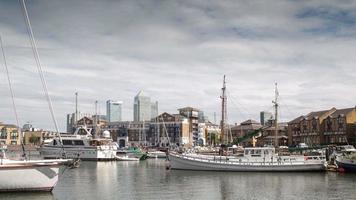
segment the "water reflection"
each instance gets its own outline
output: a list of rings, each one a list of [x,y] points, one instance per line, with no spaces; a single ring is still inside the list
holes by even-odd
[[[314,199],[318,200],[331,199],[353,199],[356,195],[355,186],[356,188],[355,174],[348,174],[342,175],[335,173],[254,173],[220,172],[202,172],[196,171],[166,170],[164,160],[157,159],[140,162],[83,162],[80,168],[65,171],[59,183],[53,192],[53,196],[49,194],[10,194],[10,196],[0,196],[0,199],[56,199],[60,200],[83,199],[87,200],[96,199],[104,200],[119,199],[167,199],[171,200],[180,199],[294,199]]]
[[[25,193],[0,193],[0,199],[3,200],[21,200],[25,199],[32,200],[55,200],[55,199],[52,193],[48,192],[38,193],[33,192],[35,193],[23,192]]]

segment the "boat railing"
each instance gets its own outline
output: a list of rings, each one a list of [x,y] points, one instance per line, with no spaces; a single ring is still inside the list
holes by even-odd
[[[298,160],[294,157],[290,158],[280,157],[273,157],[273,159],[267,159],[267,158],[263,161],[252,160],[245,158],[238,158],[240,157],[233,158],[225,156],[195,156],[187,154],[182,154],[170,153],[174,156],[190,160],[199,161],[210,163],[222,163],[226,164],[245,165],[288,165],[309,164],[320,164],[325,162],[325,159],[323,157],[313,156],[304,156],[304,160]]]

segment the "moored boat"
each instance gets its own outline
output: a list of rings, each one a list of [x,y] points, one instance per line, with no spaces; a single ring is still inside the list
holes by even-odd
[[[99,138],[92,139],[92,136],[89,130],[84,127],[78,127],[73,135],[62,135],[61,140],[56,138],[48,143],[41,146],[40,151],[41,155],[46,159],[52,159],[61,157],[61,153],[65,150],[67,158],[79,159],[83,160],[100,161],[107,161],[116,159],[116,155],[117,147],[110,137],[110,133],[104,132],[103,137]]]
[[[5,150],[6,149],[2,148],[0,154],[0,181],[0,192],[27,191],[52,191],[58,181],[59,176],[61,169],[65,167],[65,165],[70,164],[73,160],[66,159],[44,160],[13,160],[7,159],[5,154]]]
[[[324,171],[327,163],[323,157],[315,156],[279,156],[275,153],[275,149],[272,147],[256,147],[254,148],[245,148],[244,155],[240,157],[230,156],[210,156],[194,154],[185,154],[169,153],[170,168],[173,169],[190,170],[213,171],[235,171],[246,172],[250,171],[261,172],[288,172],[311,171]]]
[[[342,150],[341,154],[337,155],[335,161],[338,167],[339,172],[340,171],[351,172],[356,172],[356,150],[353,146],[349,145],[342,147],[343,151]]]

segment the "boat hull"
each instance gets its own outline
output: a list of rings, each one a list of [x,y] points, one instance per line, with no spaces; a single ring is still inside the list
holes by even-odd
[[[56,184],[57,184],[59,172],[60,170],[60,166],[15,166],[17,167],[11,166],[1,166],[0,169],[0,185],[0,192],[29,191],[39,191],[48,192],[52,191]]]
[[[342,168],[346,171],[344,172],[354,172],[352,173],[356,172],[356,163],[352,162],[352,160],[342,159],[344,160],[336,160],[336,161],[338,168]]]
[[[111,161],[116,159],[116,151],[112,149],[99,149],[92,147],[94,148],[64,148],[66,155],[67,158],[76,159],[78,158],[78,153],[80,159],[86,161]],[[42,147],[40,150],[41,156],[45,159],[55,159],[59,157],[61,157],[62,149],[63,148],[51,147]]]
[[[318,171],[325,171],[325,164],[322,162],[306,163],[308,162],[295,164],[281,163],[273,162],[275,163],[243,163],[224,161],[202,160],[204,159],[191,158],[175,154],[169,154],[170,168],[172,169],[187,170],[210,171],[224,171],[247,172],[295,172]]]

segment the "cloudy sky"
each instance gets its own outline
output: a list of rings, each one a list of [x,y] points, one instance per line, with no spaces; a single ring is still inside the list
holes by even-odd
[[[100,114],[105,114],[105,100],[110,99],[123,101],[123,120],[132,120],[133,98],[141,90],[159,102],[159,112],[177,113],[177,108],[188,106],[200,108],[214,122],[214,111],[220,120],[220,96],[223,74],[227,75],[228,99],[228,116],[230,124],[250,118],[258,120],[259,111],[263,110],[272,111],[272,101],[274,94],[274,82],[278,82],[281,108],[280,115],[284,122],[313,110],[356,106],[356,1],[349,0],[327,1],[280,0],[260,1],[219,1],[196,0],[190,1],[130,0],[124,1],[116,0],[27,0],[29,14],[45,72],[57,119],[62,130],[65,130],[66,113],[74,112],[74,92],[79,91],[79,110],[84,113],[94,113],[94,101],[99,100]],[[47,129],[54,129],[41,87],[19,2],[11,0],[0,0],[0,33],[3,39],[5,51],[12,78],[21,123],[30,122],[36,126]],[[0,122],[14,123],[14,117],[2,59],[0,59]]]

